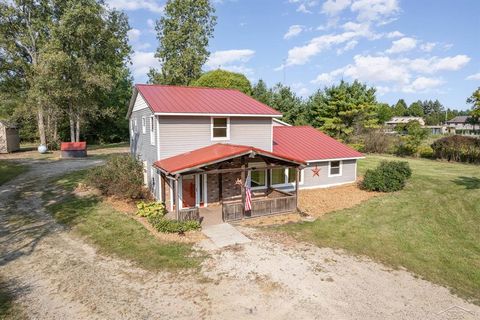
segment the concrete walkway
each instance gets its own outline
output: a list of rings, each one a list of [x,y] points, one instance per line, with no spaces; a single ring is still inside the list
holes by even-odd
[[[215,249],[237,244],[242,244],[251,242],[251,240],[244,235],[231,225],[227,223],[214,225],[202,227],[202,232],[210,239],[201,244],[205,249]]]

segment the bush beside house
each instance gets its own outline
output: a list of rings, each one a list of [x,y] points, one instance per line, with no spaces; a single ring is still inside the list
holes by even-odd
[[[403,189],[408,178],[410,178],[412,173],[407,161],[382,161],[378,167],[372,170],[367,170],[365,174],[364,179],[361,184],[362,188],[370,191],[389,192],[397,191]]]

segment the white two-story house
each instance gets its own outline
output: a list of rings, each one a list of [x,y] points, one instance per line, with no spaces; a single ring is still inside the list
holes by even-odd
[[[199,213],[209,220],[209,215],[216,215],[225,221],[242,218],[246,215],[255,216],[297,210],[297,190],[304,188],[320,188],[355,182],[356,178],[357,159],[362,158],[362,154],[311,127],[305,126],[291,126],[281,121],[281,113],[236,90],[156,85],[135,85],[127,117],[130,124],[131,153],[143,162],[145,182],[157,200],[164,202],[168,210],[175,214],[177,219],[186,219]],[[245,211],[246,191],[246,182],[251,193],[251,210]]]

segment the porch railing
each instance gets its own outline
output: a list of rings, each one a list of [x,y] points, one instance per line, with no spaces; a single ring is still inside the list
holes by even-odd
[[[178,215],[178,219],[179,221],[196,220],[198,221],[200,218],[199,209],[198,207],[194,207],[192,208],[188,208],[179,210]]]
[[[232,221],[247,218],[263,216],[282,213],[291,212],[296,210],[296,202],[295,195],[289,195],[291,196],[286,196],[271,198],[260,199],[256,199],[252,200],[252,209],[249,216],[243,214],[243,203],[239,201],[226,202],[222,204],[222,209],[223,217],[224,221]]]

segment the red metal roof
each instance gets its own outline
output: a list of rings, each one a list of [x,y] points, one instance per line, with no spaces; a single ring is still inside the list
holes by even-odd
[[[231,89],[205,88],[195,87],[137,84],[136,87],[140,93],[154,112],[163,113],[224,114],[231,114],[281,116],[281,113],[237,90]]]
[[[273,126],[273,149],[275,153],[283,155],[291,155],[301,159],[306,162],[314,160],[331,159],[360,158],[363,154],[338,141],[310,126]]]
[[[86,150],[87,146],[86,147],[86,142],[62,142],[61,145],[61,151],[81,151]]]
[[[294,163],[303,164],[304,162],[291,156],[284,156],[257,148],[250,146],[217,143],[212,145],[174,156],[161,160],[155,162],[154,165],[163,170],[170,173],[178,173],[187,169],[191,169],[209,164],[215,163],[232,158],[246,154],[254,153]]]

